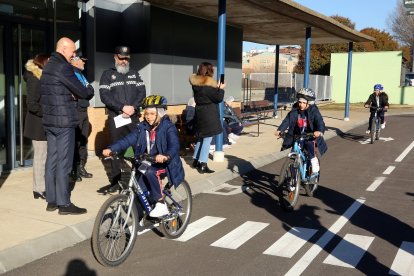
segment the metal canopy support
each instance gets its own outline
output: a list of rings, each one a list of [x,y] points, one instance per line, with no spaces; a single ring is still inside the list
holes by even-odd
[[[217,72],[217,80],[219,80],[221,75],[225,73],[225,50],[226,28],[226,0],[218,0],[219,9],[218,10],[218,49]],[[216,135],[215,151],[213,155],[213,161],[224,162],[223,141],[223,133]],[[224,104],[222,101],[219,105],[220,119],[222,125],[224,114]]]
[[[311,39],[311,27],[307,27],[306,30],[306,38],[305,53],[305,57],[304,76],[304,88],[308,88],[309,82],[310,63]]]
[[[273,115],[276,119],[278,117],[277,113],[278,101],[278,83],[279,77],[278,79],[279,67],[279,61],[280,61],[279,57],[280,49],[280,45],[276,45],[275,62],[275,70],[274,89],[274,105],[273,109],[274,109]]]
[[[349,121],[350,103],[350,89],[351,79],[352,63],[353,43],[354,42],[349,42],[348,60],[347,77],[346,90],[345,109],[345,114],[344,119],[345,121]]]

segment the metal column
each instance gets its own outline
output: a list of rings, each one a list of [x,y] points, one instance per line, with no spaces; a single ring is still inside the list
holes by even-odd
[[[350,42],[349,44],[348,59],[347,77],[346,90],[345,109],[345,114],[344,119],[345,121],[349,121],[350,101],[350,87],[351,81],[352,63],[353,43],[354,42]]]
[[[226,0],[218,0],[219,9],[218,10],[218,48],[217,71],[217,80],[219,80],[221,74],[224,74],[225,70],[225,50],[226,28]],[[216,136],[216,140],[215,151],[213,155],[213,161],[224,162],[223,141],[223,133]],[[222,101],[219,105],[220,117],[220,121],[222,125],[224,114],[224,104]]]
[[[279,61],[280,45],[276,45],[276,49],[275,58],[276,60],[275,65],[275,69],[274,88],[274,110],[273,115],[276,119],[278,117],[277,113],[278,101],[278,83],[279,65]]]
[[[311,27],[307,27],[306,30],[306,38],[305,55],[304,74],[304,88],[308,88],[309,82],[310,61],[311,41]]]

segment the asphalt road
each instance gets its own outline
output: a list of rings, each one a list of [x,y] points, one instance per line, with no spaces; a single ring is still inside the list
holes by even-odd
[[[381,140],[372,145],[361,143],[366,140],[365,127],[358,128],[328,141],[329,151],[321,160],[321,177],[320,186],[313,198],[301,194],[297,210],[288,214],[280,208],[273,186],[282,165],[282,160],[261,168],[243,177],[236,178],[215,192],[200,194],[194,198],[192,221],[206,227],[203,231],[193,236],[184,235],[181,241],[163,239],[155,230],[139,236],[132,253],[125,263],[115,268],[103,268],[93,257],[89,241],[46,257],[3,275],[244,275],[386,275],[390,274],[414,275],[414,191],[413,180],[414,150],[408,151],[414,144],[413,116],[396,116],[387,119],[387,128],[381,133],[382,137],[394,139]]]

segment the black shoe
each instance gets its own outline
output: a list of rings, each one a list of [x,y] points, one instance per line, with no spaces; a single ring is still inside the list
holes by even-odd
[[[69,206],[59,206],[59,215],[66,215],[70,214],[77,215],[87,213],[87,210],[84,208],[80,208],[76,206],[72,203],[71,202]]]
[[[197,169],[200,174],[209,173],[214,173],[215,171],[208,168],[207,163],[201,162],[200,162],[198,167],[197,168]]]
[[[86,178],[92,178],[93,176],[94,175],[86,171],[85,167],[85,163],[82,162],[78,167],[77,169],[79,173],[80,176]]]
[[[78,170],[76,171],[72,171],[71,173],[71,177],[74,182],[81,182],[82,180],[82,179]]]
[[[57,210],[58,208],[57,204],[53,203],[48,203],[47,206],[46,211],[52,212],[53,211]]]
[[[192,167],[195,168],[197,168],[199,165],[199,161],[197,159],[193,159]]]
[[[33,191],[34,200],[35,199],[39,199],[37,198],[46,199],[46,193],[44,192],[37,192]]]
[[[121,189],[120,185],[117,183],[118,184],[111,185],[107,190],[108,193],[114,193],[120,191]]]

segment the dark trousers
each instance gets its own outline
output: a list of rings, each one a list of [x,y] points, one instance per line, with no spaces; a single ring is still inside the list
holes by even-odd
[[[90,126],[87,111],[80,111],[78,112],[79,116],[79,124],[77,128],[76,129],[76,139],[74,157],[73,168],[75,169],[78,164],[82,162],[84,164],[86,163],[88,155],[87,148],[88,138],[90,130]]]
[[[384,111],[380,111],[382,112],[378,112],[377,116],[379,117],[381,125],[382,124],[383,124],[385,120],[385,115]],[[375,111],[370,113],[369,122],[368,130],[371,130],[372,119],[375,117]]]
[[[109,117],[109,127],[111,138],[111,143],[113,143],[122,138],[128,134],[135,129],[136,129],[138,122],[139,124],[138,116],[133,116],[132,118],[131,116],[132,123],[129,124],[118,128],[115,127],[115,125],[113,117]],[[126,151],[122,152],[117,153],[119,157],[119,159],[112,159],[111,162],[111,169],[110,180],[112,184],[114,184],[121,179],[121,170],[123,162],[123,156],[125,152]]]
[[[307,151],[309,160],[315,157],[315,140],[305,140],[307,141],[302,141],[302,148]]]
[[[162,190],[161,184],[162,184],[160,177],[161,173],[165,173],[165,169],[153,168],[155,167],[150,166],[147,170],[145,174],[145,176],[141,176],[138,181],[139,181],[140,185],[144,185],[150,190],[152,197],[153,201],[155,202],[162,198],[162,194],[161,190]]]
[[[70,204],[69,177],[72,167],[75,143],[75,128],[67,128],[45,127],[45,130],[47,138],[47,156],[45,168],[45,179],[47,202],[56,204],[60,206],[64,206]]]

